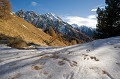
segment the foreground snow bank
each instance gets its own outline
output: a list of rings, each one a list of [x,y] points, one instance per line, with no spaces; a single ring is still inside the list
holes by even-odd
[[[13,49],[4,45],[0,45],[0,79],[120,79],[120,37],[115,37],[111,38],[98,40],[88,43],[81,45],[77,45],[65,47],[56,48],[52,47],[46,47],[48,48],[42,47],[38,47],[37,49],[25,50],[21,50]]]

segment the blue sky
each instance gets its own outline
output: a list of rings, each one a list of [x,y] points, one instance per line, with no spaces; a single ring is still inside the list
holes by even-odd
[[[12,11],[15,12],[21,9],[26,10],[24,11],[32,10],[38,13],[42,14],[50,12],[55,14],[59,16],[65,21],[71,24],[76,23],[74,24],[82,25],[86,25],[91,27],[95,27],[95,17],[96,13],[95,11],[97,7],[104,7],[105,3],[104,4],[104,0],[10,0],[10,2],[12,6]],[[94,24],[89,24],[92,22],[94,22]]]

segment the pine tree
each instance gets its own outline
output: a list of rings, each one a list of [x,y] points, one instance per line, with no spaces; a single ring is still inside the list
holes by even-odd
[[[105,9],[102,9],[98,8],[97,11],[98,17],[97,18],[98,20],[97,29],[96,29],[98,33],[97,34],[96,36],[99,38],[105,38],[109,37],[116,36],[120,35],[120,0],[107,0],[105,1],[106,5]]]

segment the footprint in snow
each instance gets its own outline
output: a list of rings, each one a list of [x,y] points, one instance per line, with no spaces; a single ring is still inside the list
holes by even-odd
[[[88,49],[86,50],[88,54],[91,50],[89,49]]]
[[[48,75],[49,74],[48,71],[44,71],[43,73],[44,75]]]
[[[0,59],[0,62],[2,62],[4,61]]]
[[[116,64],[120,66],[120,63],[116,63]]]
[[[60,65],[60,66],[65,64],[65,61],[60,61],[59,60],[58,65]]]
[[[43,56],[39,59],[42,60],[47,59],[51,57],[47,55],[45,56]]]
[[[39,70],[43,68],[42,66],[34,65],[32,65],[31,68],[33,70]]]
[[[71,68],[72,67],[77,66],[77,62],[76,61],[72,61],[72,63],[70,63]]]
[[[11,67],[17,66],[15,65],[18,63],[12,63],[8,66]]]
[[[114,48],[120,48],[119,46],[115,46]]]
[[[44,75],[50,77],[48,79],[52,77],[52,76],[47,70],[43,70],[40,72]]]
[[[85,61],[86,60],[91,60],[89,59],[93,60],[98,61],[100,60],[94,56],[90,56],[86,54],[82,54]]]
[[[9,76],[11,77],[7,79],[16,79],[20,77],[21,76],[23,75],[20,73],[18,73],[12,76]]]

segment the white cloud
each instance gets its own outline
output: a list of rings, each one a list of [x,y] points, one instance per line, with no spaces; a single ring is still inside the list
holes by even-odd
[[[62,19],[70,24],[76,24],[80,26],[84,25],[89,27],[96,28],[97,20],[95,19],[95,15],[91,15],[86,18],[75,16],[67,16]]]
[[[93,9],[90,11],[96,12],[97,10],[98,9]]]
[[[33,6],[37,6],[39,4],[36,2],[31,2],[32,7]]]
[[[99,8],[104,9],[106,7],[101,7]]]
[[[91,19],[96,19],[96,16],[94,15],[89,15],[88,18]]]

